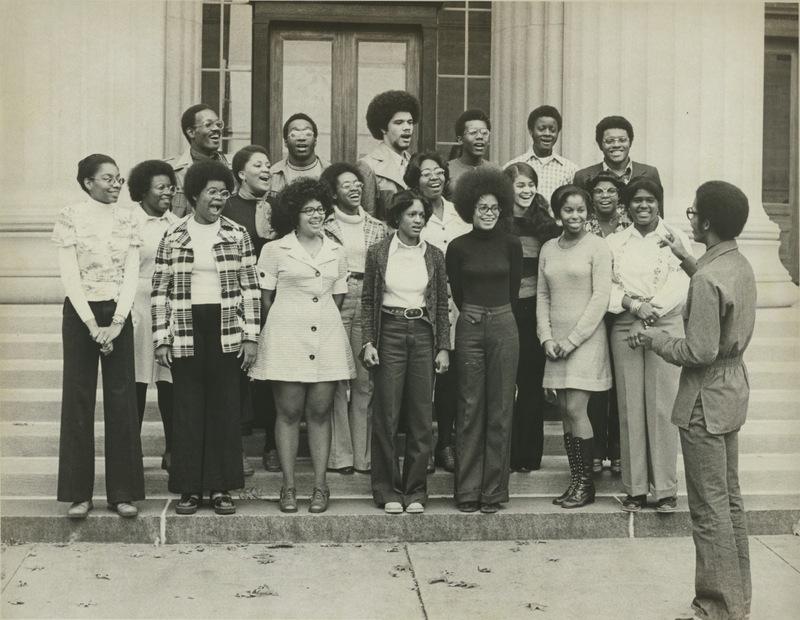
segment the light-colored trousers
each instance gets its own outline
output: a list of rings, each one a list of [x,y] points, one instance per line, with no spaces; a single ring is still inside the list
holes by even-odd
[[[372,401],[373,385],[370,373],[360,362],[356,361],[356,378],[350,381],[339,381],[334,396],[331,420],[331,447],[328,464],[329,468],[336,469],[347,467],[354,467],[359,470],[367,470],[371,469]],[[341,309],[341,317],[354,357],[358,356],[362,345],[361,310],[361,300],[363,281],[350,278],[348,282],[348,290]],[[350,389],[350,398],[348,403],[348,382]]]
[[[626,311],[616,321],[611,332],[611,344],[617,389],[619,413],[622,482],[625,492],[632,496],[652,494],[656,500],[677,495],[677,466],[678,430],[671,422],[671,413],[679,385],[680,367],[669,364],[655,353],[640,347],[631,350],[626,340],[632,323],[640,320]],[[683,321],[679,311],[675,311],[661,318],[650,329],[665,331],[673,337],[684,337]]]

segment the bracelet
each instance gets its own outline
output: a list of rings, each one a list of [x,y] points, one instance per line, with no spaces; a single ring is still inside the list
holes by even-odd
[[[629,307],[629,311],[633,314],[637,314],[643,304],[642,300],[637,300],[633,299]]]
[[[111,322],[113,325],[117,325],[121,326],[124,325],[125,321],[126,320],[124,316],[120,314],[114,314]]]

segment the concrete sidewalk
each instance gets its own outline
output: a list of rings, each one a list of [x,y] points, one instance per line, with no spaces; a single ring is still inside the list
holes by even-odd
[[[167,546],[75,543],[64,545],[31,544],[2,547],[2,598],[0,616],[7,618],[376,618],[430,619],[459,618],[649,619],[668,620],[688,608],[693,592],[694,552],[690,537],[662,539],[618,539],[417,543],[178,545]],[[800,538],[792,536],[754,536],[750,539],[754,594],[751,620],[796,619],[800,602]]]

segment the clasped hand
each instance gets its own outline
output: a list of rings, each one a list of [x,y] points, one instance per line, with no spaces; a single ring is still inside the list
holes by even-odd
[[[648,332],[648,328],[640,321],[637,321],[632,324],[627,337],[627,342],[630,348],[634,349],[640,346],[647,348],[649,348],[652,341],[652,335]]]
[[[547,340],[543,345],[546,357],[553,361],[560,359],[565,359],[577,348],[567,339],[557,341],[553,340]]]

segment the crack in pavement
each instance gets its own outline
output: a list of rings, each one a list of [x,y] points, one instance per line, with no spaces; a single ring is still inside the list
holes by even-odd
[[[35,549],[35,545],[32,545],[31,547],[25,554],[18,564],[14,571],[9,577],[6,583],[0,591],[0,593],[4,593],[8,586],[13,580],[25,561],[30,557],[31,552]]]
[[[404,543],[404,549],[408,563],[414,586],[423,616],[424,620],[428,620],[428,614],[423,600],[420,586],[417,578],[415,569],[410,554],[408,544]]]
[[[773,554],[790,567],[794,571],[800,574],[800,570],[783,557],[775,550],[764,542],[759,536],[754,536],[755,539]]]

